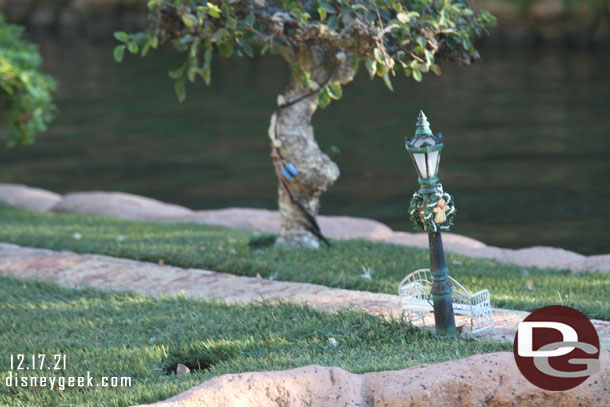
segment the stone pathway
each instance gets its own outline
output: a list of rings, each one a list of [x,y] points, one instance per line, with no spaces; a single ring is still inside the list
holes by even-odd
[[[286,302],[307,305],[318,310],[333,311],[353,307],[374,315],[400,315],[400,301],[397,295],[383,294],[332,288],[312,284],[274,281],[195,269],[187,269],[98,255],[80,254],[22,247],[16,245],[0,243],[0,275],[11,276],[22,279],[35,279],[71,287],[88,287],[105,290],[132,291],[155,296],[178,295],[207,300],[218,299],[230,304],[246,303],[264,300],[272,302]],[[493,309],[497,333],[484,335],[496,340],[513,340],[517,324],[527,316],[527,312],[498,309]],[[593,320],[604,348],[610,347],[610,322]],[[456,324],[468,326],[468,318],[456,316]],[[424,323],[431,328],[434,324],[431,312]]]

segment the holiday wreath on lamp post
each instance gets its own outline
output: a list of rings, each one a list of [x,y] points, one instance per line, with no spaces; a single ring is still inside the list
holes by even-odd
[[[442,184],[438,183],[436,187],[436,191],[427,197],[418,191],[414,193],[410,203],[409,212],[410,218],[417,230],[421,232],[432,231],[432,232],[443,231],[448,231],[453,224],[456,212],[453,197],[448,193],[443,191]]]

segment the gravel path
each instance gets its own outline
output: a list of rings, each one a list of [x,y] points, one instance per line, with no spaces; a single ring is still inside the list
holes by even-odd
[[[70,287],[88,287],[105,290],[132,291],[152,296],[183,295],[193,298],[209,300],[218,299],[230,304],[255,302],[261,300],[302,304],[324,311],[335,311],[353,306],[373,315],[400,315],[400,301],[397,295],[383,294],[332,288],[312,284],[264,280],[259,278],[244,277],[204,270],[188,269],[98,255],[80,254],[22,247],[16,245],[0,243],[0,275],[51,282]],[[528,312],[498,309],[493,309],[496,334],[482,334],[497,340],[513,340],[517,324],[527,316]],[[593,320],[604,348],[610,347],[610,322]],[[464,317],[456,316],[456,324],[468,327],[468,320]],[[432,313],[425,320],[427,326],[434,326]]]

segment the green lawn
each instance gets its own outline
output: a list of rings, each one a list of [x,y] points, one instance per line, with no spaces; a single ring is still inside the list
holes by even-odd
[[[82,253],[98,253],[119,257],[165,263],[185,267],[202,268],[240,275],[270,277],[279,280],[309,282],[330,286],[379,292],[396,293],[398,283],[409,271],[428,266],[427,250],[361,240],[334,241],[331,249],[285,251],[272,249],[273,236],[209,226],[183,223],[179,224],[128,221],[92,216],[31,212],[0,206],[0,241],[10,242],[26,246],[73,250]],[[578,309],[591,318],[610,320],[610,279],[606,273],[574,273],[547,269],[525,268],[493,261],[448,254],[450,274],[474,292],[485,287],[490,289],[493,306],[531,311],[548,304],[564,304]],[[361,278],[363,266],[373,270],[371,279]],[[78,232],[82,237],[77,240],[72,236]]]
[[[107,293],[91,290],[77,290],[2,277],[0,283],[0,405],[13,407],[84,406],[98,407],[125,406],[165,399],[214,376],[226,373],[260,370],[285,369],[311,364],[339,366],[356,373],[377,370],[400,369],[423,363],[433,363],[488,352],[511,350],[511,345],[467,340],[435,339],[427,332],[397,321],[385,321],[367,314],[353,311],[331,314],[296,306],[259,304],[244,306],[230,306],[181,298],[153,298],[130,294]],[[41,370],[30,372],[12,370],[13,374],[61,376],[85,376],[88,370],[98,384],[102,376],[131,377],[132,387],[53,390],[46,388],[23,389],[4,385],[10,370],[10,355],[25,354],[26,358],[43,353],[48,359],[60,352],[67,355],[65,371]],[[177,376],[166,371],[179,362],[209,368],[190,376]],[[337,346],[332,346],[328,338],[335,338]]]

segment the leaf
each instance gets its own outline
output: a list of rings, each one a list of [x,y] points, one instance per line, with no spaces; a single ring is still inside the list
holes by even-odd
[[[249,27],[252,27],[255,21],[255,17],[253,13],[252,12],[248,14],[248,15],[244,20],[245,25]]]
[[[365,64],[366,68],[369,73],[370,78],[373,79],[376,73],[376,63],[374,59],[370,58],[369,58],[365,60]]]
[[[126,42],[129,40],[129,37],[127,33],[123,31],[118,31],[114,33],[114,38],[121,42],[125,43]]]
[[[142,56],[146,56],[149,50],[150,46],[148,42],[146,42],[142,48],[141,53]]]
[[[204,56],[204,63],[203,70],[201,74],[205,82],[208,87],[211,82],[211,63],[213,55],[213,48],[211,47],[205,51]]]
[[[416,81],[421,82],[422,78],[422,74],[420,70],[414,69],[412,73],[413,77]]]
[[[388,72],[388,69],[385,64],[378,61],[375,62],[376,66],[376,75],[382,77]]]
[[[359,62],[360,62],[358,58],[355,57],[350,60],[350,68],[354,70],[354,71],[358,71],[359,67]]]
[[[139,48],[137,43],[135,42],[131,42],[128,44],[128,48],[129,52],[133,53],[134,54],[138,53]]]
[[[402,12],[398,13],[396,17],[402,24],[406,24],[410,23],[413,19],[418,17],[421,15],[417,12],[412,11],[410,12]]]
[[[184,73],[186,68],[186,63],[184,63],[179,65],[175,66],[169,70],[168,74],[171,79],[175,79],[176,80],[183,76]]]
[[[432,65],[434,62],[434,56],[431,50],[425,49],[424,52],[425,57],[428,65]]]
[[[399,12],[396,17],[402,24],[406,24],[409,23],[410,19],[407,13],[403,12]]]
[[[213,54],[213,48],[211,47],[205,51],[204,58],[204,66],[210,67],[211,65],[212,58]]]
[[[271,46],[270,42],[265,42],[261,50],[261,55],[265,55],[270,48]]]
[[[204,70],[200,72],[201,75],[205,82],[207,86],[209,86],[211,82],[211,70],[207,69],[209,70]]]
[[[222,2],[225,4],[222,4],[222,15],[228,20],[231,15],[229,6],[226,2]],[[232,1],[230,0],[229,3],[233,3],[236,1]]]
[[[124,54],[126,47],[125,45],[120,45],[116,47],[115,47],[113,53],[115,61],[121,63],[124,57]]]
[[[332,14],[334,14],[336,11],[334,7],[326,0],[319,0],[319,2],[320,8],[324,9],[327,13]]]
[[[317,10],[320,17],[320,20],[323,21],[326,19],[327,15],[327,13],[325,9],[321,7],[320,6]]]
[[[173,40],[172,43],[174,47],[174,49],[178,51],[179,52],[183,52],[187,50],[188,48],[189,47],[185,44],[177,40]]]
[[[470,17],[474,14],[473,10],[472,10],[468,8],[464,8],[462,11],[462,16],[466,17]]]
[[[340,83],[335,82],[330,84],[328,88],[329,94],[330,97],[335,100],[339,100],[342,96],[342,88]]]
[[[147,33],[139,32],[134,35],[133,36],[133,40],[140,46],[141,46],[148,42],[148,39],[149,37]]]
[[[226,25],[227,27],[235,29],[237,25],[237,20],[233,17],[229,15],[230,16],[226,17]]]
[[[331,98],[329,94],[328,88],[323,88],[318,94],[318,98],[319,106],[320,108],[324,108],[328,106],[331,102]]]
[[[178,41],[181,43],[186,44],[193,42],[195,38],[191,35],[189,34],[183,35],[185,36],[180,37]]]
[[[159,41],[157,35],[150,37],[149,42],[150,46],[154,49],[155,49],[158,47]]]
[[[304,72],[301,77],[302,83],[309,89],[314,89],[315,83],[310,72]]]
[[[213,18],[220,18],[221,16],[221,9],[214,4],[210,2],[207,2],[208,12]]]
[[[229,57],[233,55],[234,50],[234,46],[233,42],[227,42],[225,43],[217,44],[220,54],[225,57]]]
[[[337,18],[335,16],[331,16],[329,19],[327,24],[329,28],[330,29],[334,31],[337,30],[338,26]]]
[[[378,48],[375,48],[374,51],[374,55],[376,60],[382,63],[385,63],[385,58],[382,51]]]
[[[390,91],[394,92],[394,91],[389,75],[389,73],[385,73],[385,74],[383,77],[384,82],[386,86]]]
[[[187,72],[187,76],[188,80],[192,83],[194,82],[196,78],[196,74],[197,74],[199,70],[195,67],[190,67]]]
[[[190,55],[193,59],[197,58],[199,42],[197,41],[196,41],[192,43],[190,50]]]
[[[242,38],[239,41],[242,49],[247,56],[252,57],[254,56],[254,52],[251,46],[247,41]]]
[[[182,103],[185,99],[186,97],[185,82],[183,78],[182,80],[176,81],[175,86],[175,92],[179,102]]]
[[[441,69],[438,65],[434,64],[432,65],[431,65],[430,69],[435,75],[440,76],[442,73]]]
[[[183,15],[182,16],[182,20],[185,25],[190,28],[198,24],[198,19],[195,15],[191,14],[185,14]]]

